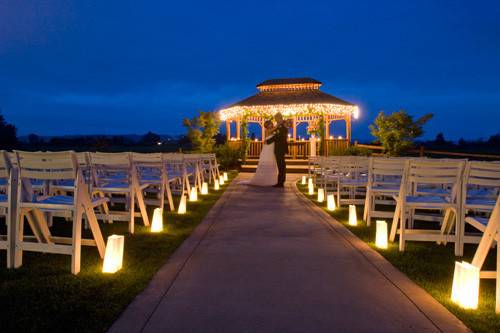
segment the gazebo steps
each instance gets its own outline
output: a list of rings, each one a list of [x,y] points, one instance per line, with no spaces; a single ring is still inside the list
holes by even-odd
[[[297,165],[301,166],[305,166],[307,169],[308,161],[309,160],[303,159],[286,159],[286,164],[292,166],[292,165],[297,166]],[[248,165],[257,165],[258,163],[258,158],[250,158],[246,160],[245,164]]]
[[[287,169],[287,173],[308,173],[308,164],[307,160],[286,160]],[[245,164],[241,166],[241,172],[246,172],[253,173],[255,172],[257,168],[258,160],[254,159],[255,160],[247,160]]]

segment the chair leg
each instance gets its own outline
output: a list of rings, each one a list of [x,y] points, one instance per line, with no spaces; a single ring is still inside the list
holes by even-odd
[[[135,221],[135,195],[133,190],[131,190],[128,194],[129,198],[128,203],[129,201],[130,222],[129,220],[129,233],[133,234],[134,233]]]
[[[370,222],[368,219],[369,215],[369,211],[371,207],[371,198],[369,194],[369,192],[368,190],[365,199],[364,209],[363,216],[363,220],[367,222],[367,226],[370,226]]]
[[[398,227],[398,222],[399,224],[400,218],[401,206],[399,202],[396,202],[396,206],[394,214],[393,219],[391,226],[390,238],[389,238],[391,242],[394,242]]]
[[[147,214],[146,206],[144,202],[143,194],[140,188],[138,187],[136,187],[135,193],[140,212],[142,217],[144,226],[148,226],[150,225],[149,220],[149,218]]]
[[[76,275],[80,272],[81,260],[81,243],[82,221],[82,210],[81,206],[76,208],[73,212],[73,223],[72,238],[71,269],[71,273]]]
[[[18,268],[22,266],[23,257],[22,244],[24,237],[24,213],[22,209],[19,209],[19,211],[16,215],[15,224],[14,226],[16,235],[14,243],[15,244],[13,249],[14,253],[13,258],[14,256],[13,268]]]
[[[406,211],[405,207],[402,207],[400,217],[401,215],[400,222],[400,228],[399,247],[399,251],[404,252],[405,250],[405,233],[406,215]]]
[[[496,299],[495,312],[500,315],[500,246],[498,246],[498,241],[497,243],[497,249],[496,268]],[[500,238],[499,234],[497,239]]]

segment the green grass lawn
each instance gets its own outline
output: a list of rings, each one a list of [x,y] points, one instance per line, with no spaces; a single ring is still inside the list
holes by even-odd
[[[396,267],[432,295],[436,299],[453,313],[475,332],[500,332],[500,315],[495,315],[495,280],[480,280],[480,295],[479,306],[477,310],[465,310],[452,303],[450,297],[455,261],[463,259],[454,256],[454,245],[441,246],[431,242],[407,242],[406,252],[399,252],[397,242],[393,244],[389,243],[389,247],[386,251],[375,247],[375,222],[369,227],[359,219],[363,216],[363,206],[357,206],[358,226],[354,227],[348,225],[348,207],[345,206],[333,212],[326,211],[326,203],[320,205],[316,199],[316,195],[312,196],[308,195],[307,185],[303,186],[297,181],[297,188],[309,199],[328,213],[370,246],[381,254]],[[466,245],[463,260],[471,262],[477,245]],[[495,269],[496,251],[492,250],[484,266],[490,269]],[[390,230],[391,221],[387,221]]]
[[[210,187],[210,195],[199,196],[200,201],[193,203],[188,202],[188,212],[185,216],[169,212],[164,214],[164,232],[156,234],[149,233],[149,229],[140,225],[140,218],[136,222],[135,235],[127,234],[127,222],[116,222],[112,224],[101,224],[101,229],[105,238],[112,234],[125,235],[124,267],[115,274],[101,274],[102,262],[95,247],[83,247],[81,271],[76,277],[70,273],[71,256],[25,252],[22,267],[16,270],[6,270],[5,250],[0,258],[0,331],[63,331],[80,332],[102,332],[107,330],[113,322],[138,293],[144,289],[155,273],[175,250],[192,232],[223,193],[228,183],[215,193]],[[56,220],[53,229],[64,232],[70,232],[71,225],[63,220]],[[230,181],[235,177],[236,173],[229,173]]]

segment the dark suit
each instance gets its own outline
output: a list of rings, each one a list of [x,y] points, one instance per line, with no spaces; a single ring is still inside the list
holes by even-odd
[[[274,136],[266,141],[266,143],[270,144],[274,142],[275,144],[274,149],[279,173],[278,174],[277,185],[282,186],[286,179],[286,169],[285,156],[288,150],[288,145],[287,141],[288,133],[288,128],[282,123],[277,129]]]

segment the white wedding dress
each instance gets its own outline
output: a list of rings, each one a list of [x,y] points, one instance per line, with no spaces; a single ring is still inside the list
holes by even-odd
[[[261,186],[271,186],[277,184],[278,169],[274,149],[275,143],[268,144],[264,143],[262,150],[260,154],[257,169],[252,179],[248,182],[250,185]],[[266,140],[272,138],[272,134],[271,136],[266,137]]]

